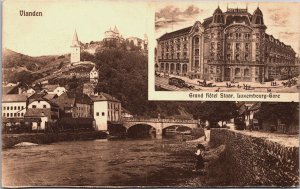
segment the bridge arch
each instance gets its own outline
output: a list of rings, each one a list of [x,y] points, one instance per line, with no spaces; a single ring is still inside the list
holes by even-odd
[[[170,135],[177,133],[178,135],[178,133],[191,132],[193,128],[189,127],[191,126],[180,125],[174,124],[175,125],[171,125],[167,127],[164,127],[162,130],[162,134],[163,136]]]
[[[146,138],[148,137],[155,138],[156,134],[156,129],[153,125],[146,123],[137,123],[135,124],[131,124],[129,128],[128,126],[126,130],[128,138]]]

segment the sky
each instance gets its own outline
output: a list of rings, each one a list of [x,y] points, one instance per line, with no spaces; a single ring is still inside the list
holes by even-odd
[[[103,0],[30,0],[6,0],[3,4],[3,47],[21,53],[32,56],[51,55],[56,55],[69,53],[71,44],[75,29],[76,29],[80,41],[84,43],[102,40],[104,36],[104,32],[110,28],[116,26],[123,37],[128,37],[132,36],[143,38],[145,33],[154,44],[156,39],[165,33],[193,25],[197,20],[203,23],[203,19],[211,16],[219,4],[220,8],[226,12],[227,3],[229,8],[244,8],[248,5],[248,10],[252,15],[258,4],[264,15],[264,21],[267,28],[266,32],[281,40],[286,44],[291,45],[298,54],[300,54],[300,3],[260,2],[246,2],[214,1],[198,1],[194,0],[184,1],[170,1],[166,0],[162,1],[154,0],[145,1],[131,0],[124,1],[118,0],[113,1]],[[31,11],[39,11],[44,14],[40,17],[24,17],[20,16],[20,10]]]
[[[21,53],[32,56],[51,55],[56,55],[69,53],[71,44],[75,29],[81,42],[86,43],[92,41],[99,41],[103,39],[105,31],[112,27],[116,26],[123,37],[135,36],[143,39],[148,29],[148,14],[147,4],[143,1],[113,1],[81,0],[65,0],[61,1],[57,0],[46,1],[40,0],[18,0],[10,1],[6,0],[3,4],[3,47]],[[20,16],[20,10],[31,11],[37,11],[42,12],[43,16],[39,17],[28,17]]]
[[[264,16],[264,22],[267,27],[266,33],[270,34],[279,39],[287,45],[291,45],[297,54],[300,54],[300,3],[284,2],[247,2],[213,1],[185,1],[181,2],[177,1],[175,2],[165,1],[162,3],[155,3],[155,25],[156,39],[167,32],[171,32],[183,28],[191,26],[198,20],[202,23],[205,18],[212,16],[215,9],[219,6],[224,13],[227,9],[227,4],[229,8],[246,8],[248,5],[248,12],[252,14],[258,6],[261,10]]]

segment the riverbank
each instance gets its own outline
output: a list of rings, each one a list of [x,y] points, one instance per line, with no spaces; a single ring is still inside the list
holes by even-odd
[[[72,132],[52,133],[33,133],[13,134],[2,134],[2,147],[3,149],[10,148],[17,144],[24,142],[27,142],[37,144],[48,144],[56,142],[69,141],[76,141],[89,140],[102,139],[107,138],[107,134],[103,132],[99,131],[81,131],[79,132]]]

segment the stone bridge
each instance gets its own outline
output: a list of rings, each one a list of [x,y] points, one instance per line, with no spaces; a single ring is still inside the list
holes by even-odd
[[[156,138],[162,138],[162,132],[165,128],[173,126],[184,126],[193,129],[198,127],[198,120],[193,120],[173,119],[168,119],[150,118],[151,119],[143,118],[123,118],[122,121],[123,125],[126,129],[127,130],[133,126],[136,125],[147,125],[151,126],[155,129],[156,133]]]

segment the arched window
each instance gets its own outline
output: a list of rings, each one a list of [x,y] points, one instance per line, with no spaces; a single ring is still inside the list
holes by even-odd
[[[240,75],[240,68],[235,68],[235,74],[236,76]]]
[[[195,44],[199,44],[199,37],[195,37]]]

